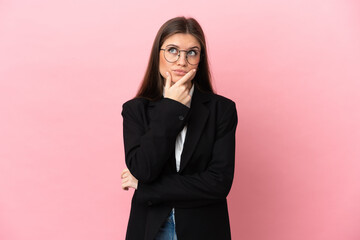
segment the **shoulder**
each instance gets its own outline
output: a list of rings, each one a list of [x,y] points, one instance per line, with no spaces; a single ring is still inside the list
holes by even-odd
[[[213,93],[211,94],[213,101],[214,101],[218,103],[219,104],[226,106],[235,105],[235,102],[232,100],[224,96],[217,94]]]
[[[228,98],[218,94],[212,93],[207,93],[206,97],[208,100],[206,104],[210,114],[210,118],[212,118],[213,122],[216,126],[217,133],[217,137],[221,137],[230,132],[231,131],[235,131],[237,125],[238,119],[237,114],[236,105],[234,101]]]
[[[211,109],[216,109],[219,113],[230,110],[235,111],[236,111],[236,105],[234,101],[224,96],[214,93],[200,93],[205,97],[203,98],[208,99],[209,102],[208,103]]]
[[[127,101],[123,104],[123,107],[131,107],[129,108],[134,107],[139,107],[146,106],[150,100],[143,98],[135,98],[131,99]]]
[[[143,98],[134,98],[132,99],[127,101],[123,104],[122,109],[122,115],[127,114],[135,114],[143,111],[147,106],[150,101],[150,100]]]

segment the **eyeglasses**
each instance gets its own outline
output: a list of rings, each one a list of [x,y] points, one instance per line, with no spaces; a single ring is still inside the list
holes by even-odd
[[[180,57],[180,53],[183,52],[187,53],[186,54],[186,58],[187,62],[191,65],[195,65],[199,63],[200,61],[200,51],[193,49],[187,51],[185,50],[180,50],[175,47],[173,47],[171,46],[164,49],[159,49],[164,51],[164,56],[166,60],[167,61],[171,63],[177,62]]]

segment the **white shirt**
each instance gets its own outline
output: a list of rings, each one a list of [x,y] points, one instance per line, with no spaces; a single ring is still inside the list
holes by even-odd
[[[178,172],[180,168],[181,156],[183,149],[184,144],[187,130],[187,126],[185,125],[181,132],[178,135],[176,139],[175,146],[175,150],[176,168],[177,172]],[[192,97],[194,90],[194,84],[193,84],[189,92],[189,95]],[[190,108],[191,103],[191,99],[190,101],[186,106]]]
[[[187,126],[185,125],[181,132],[178,135],[176,139],[175,148],[176,167],[177,172],[179,171],[180,167],[181,156],[183,149],[185,138],[187,130]],[[192,97],[194,89],[194,85],[193,84],[189,92],[189,95]],[[186,105],[190,108],[191,103],[191,99],[190,102]]]

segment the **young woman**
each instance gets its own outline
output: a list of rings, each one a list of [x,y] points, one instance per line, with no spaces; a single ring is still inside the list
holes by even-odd
[[[132,203],[126,238],[130,240],[176,239],[183,240],[224,240],[231,239],[230,228],[226,198],[231,188],[234,173],[235,133],[237,122],[236,106],[234,102],[213,92],[211,82],[204,34],[198,22],[192,18],[177,17],[169,20],[160,28],[154,41],[147,69],[142,83],[136,97],[123,105],[123,128],[126,164],[128,168],[122,172],[122,189],[135,188]]]

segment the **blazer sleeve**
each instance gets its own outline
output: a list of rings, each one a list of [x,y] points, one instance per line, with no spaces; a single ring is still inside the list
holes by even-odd
[[[123,106],[122,114],[123,118],[123,131],[126,165],[135,178],[140,182],[147,183],[151,182],[158,177],[173,151],[177,135],[183,127],[186,116],[188,114],[189,108],[178,102],[168,98],[164,98],[154,104],[154,118],[150,120],[147,116],[147,109],[148,101],[140,98],[127,101]]]
[[[144,202],[150,205],[162,203],[166,203],[176,207],[190,207],[194,206],[205,205],[215,201],[224,200],[227,196],[230,190],[232,184],[234,173],[235,151],[235,133],[237,125],[237,114],[235,104],[233,101],[223,115],[217,127],[217,138],[213,146],[211,159],[207,168],[205,171],[189,175],[185,175],[173,174],[162,176],[155,181],[149,184],[139,181],[137,192],[137,198],[140,202]]]

